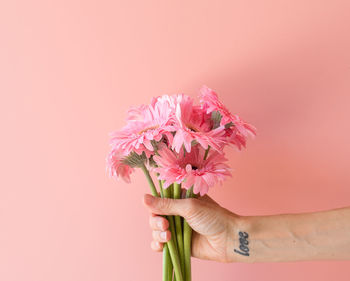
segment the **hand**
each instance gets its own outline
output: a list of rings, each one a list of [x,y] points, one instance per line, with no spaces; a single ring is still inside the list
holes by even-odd
[[[213,260],[223,262],[229,262],[228,244],[229,238],[235,227],[235,222],[238,222],[240,217],[217,204],[213,199],[206,195],[197,199],[193,198],[181,199],[159,198],[146,194],[144,197],[144,205],[152,212],[149,220],[152,231],[153,240],[150,247],[155,251],[161,251],[164,243],[170,240],[171,234],[168,229],[169,223],[165,218],[158,215],[178,215],[184,217],[194,231],[192,235],[192,256],[200,259]]]
[[[184,217],[193,229],[192,244],[192,256],[198,258],[226,262],[282,262],[316,260],[350,260],[350,207],[317,212],[294,214],[284,214],[264,216],[239,216],[223,208],[206,195],[197,199],[192,198],[186,199],[177,199],[161,198],[145,195],[144,204],[151,212],[150,223],[153,233],[152,249],[156,251],[162,250],[163,244],[172,237],[168,229],[169,224],[166,219],[157,215],[178,215]],[[244,240],[241,236],[242,232],[246,235]]]

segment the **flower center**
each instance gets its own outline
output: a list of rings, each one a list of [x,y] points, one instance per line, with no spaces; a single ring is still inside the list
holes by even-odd
[[[197,165],[198,163],[195,165],[187,162],[185,163],[180,164],[180,167],[184,169],[188,172],[191,170],[199,170],[201,167],[201,165]]]
[[[199,132],[199,131],[196,127],[191,124],[186,124],[186,127],[192,131],[195,132]]]
[[[157,125],[155,126],[148,127],[140,131],[139,130],[139,135],[140,135],[145,132],[149,130],[154,130],[158,128],[160,126]]]

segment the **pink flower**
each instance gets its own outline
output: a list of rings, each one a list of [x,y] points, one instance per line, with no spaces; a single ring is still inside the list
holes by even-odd
[[[172,125],[174,122],[174,110],[168,100],[161,98],[153,99],[151,105],[143,105],[137,108],[133,108],[129,110],[127,119],[128,121],[127,125],[119,131],[112,133],[111,146],[118,150],[123,150],[124,154],[128,155],[132,152],[135,152],[140,155],[144,151],[147,157],[149,157],[154,153],[154,142],[159,142],[165,136],[167,143],[172,143],[173,135],[170,133],[176,129]]]
[[[222,183],[226,177],[231,175],[229,166],[225,163],[227,160],[223,155],[223,154],[216,151],[210,151],[206,160],[204,160],[205,151],[201,146],[197,145],[192,148],[191,152],[185,154],[182,148],[179,154],[172,151],[164,145],[158,151],[159,155],[152,156],[158,166],[158,167],[153,170],[159,174],[159,180],[165,180],[164,184],[164,188],[166,188],[174,182],[183,183],[183,188],[188,189],[192,187],[195,194],[200,193],[201,197],[208,192],[209,188],[213,186],[217,183]]]
[[[129,166],[130,165],[125,164],[123,160],[125,156],[121,151],[114,149],[112,149],[107,158],[107,169],[108,171],[110,176],[113,177],[117,178],[121,177],[125,182],[130,183],[130,176],[134,169]]]
[[[238,146],[239,149],[246,144],[246,140],[249,135],[253,137],[256,135],[256,128],[244,121],[237,115],[231,113],[218,98],[218,95],[211,89],[204,85],[200,90],[202,108],[209,114],[213,112],[219,112],[221,116],[220,126],[225,126],[226,130],[226,135],[228,138],[228,142]]]
[[[172,147],[178,154],[183,145],[184,145],[186,151],[190,153],[192,145],[198,143],[206,150],[209,146],[216,150],[221,150],[222,146],[225,142],[223,135],[225,134],[223,126],[212,130],[213,124],[211,119],[211,115],[206,113],[200,106],[195,106],[193,103],[193,99],[185,95],[181,94],[174,97],[176,106],[177,129],[173,140]]]

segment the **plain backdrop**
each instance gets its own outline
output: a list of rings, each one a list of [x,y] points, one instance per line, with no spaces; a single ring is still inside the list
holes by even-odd
[[[222,185],[212,189],[209,194],[225,207],[241,215],[260,215],[317,211],[350,205],[350,16],[350,1],[257,1],[181,1],[33,0],[13,0],[0,2],[0,237],[0,281],[72,281],[161,280],[161,254],[150,251],[151,234],[148,224],[148,213],[140,201],[149,188],[140,170],[135,173],[130,185],[107,178],[104,161],[108,152],[109,133],[122,127],[128,106],[149,102],[153,95],[184,93],[197,98],[199,86],[205,84],[217,91],[227,107],[258,128],[258,134],[245,151],[227,151],[235,176]],[[243,264],[223,264],[193,259],[193,280],[248,281],[297,281],[350,280],[350,261]]]

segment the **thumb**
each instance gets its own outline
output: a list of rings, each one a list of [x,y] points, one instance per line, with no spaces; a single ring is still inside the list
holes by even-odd
[[[194,198],[180,199],[163,198],[155,197],[149,194],[145,194],[143,200],[144,205],[153,213],[161,215],[178,215],[186,218],[189,214],[193,213],[198,205],[198,200]]]

